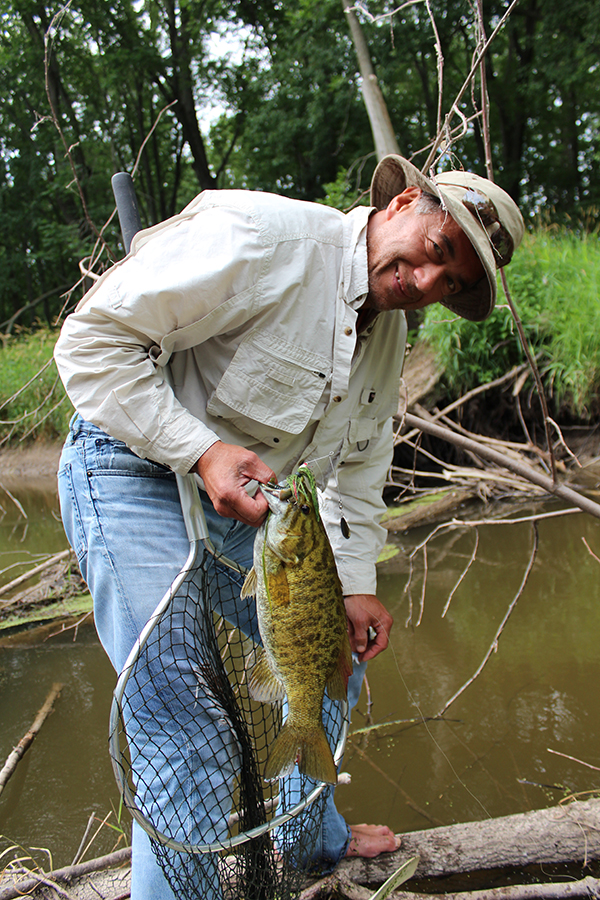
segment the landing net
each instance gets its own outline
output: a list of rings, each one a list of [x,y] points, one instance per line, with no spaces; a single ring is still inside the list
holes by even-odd
[[[252,663],[258,641],[253,598],[239,598],[245,572],[225,564],[201,541],[192,541],[189,560],[155,611],[131,653],[118,682],[111,711],[110,746],[113,767],[127,807],[150,836],[152,846],[174,894],[187,900],[294,898],[301,892],[308,869],[318,870],[318,860],[312,862],[329,787],[297,773],[268,783],[261,776],[269,748],[285,719],[285,704],[267,705],[249,699],[246,674]],[[346,736],[346,704],[325,700],[323,721],[337,766],[341,760]]]

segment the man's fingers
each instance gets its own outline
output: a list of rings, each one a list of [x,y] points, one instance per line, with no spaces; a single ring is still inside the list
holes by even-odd
[[[389,640],[389,634],[393,621],[392,617],[374,595],[349,595],[344,598],[349,625],[349,634],[351,646],[354,652],[358,654],[360,661],[366,661],[376,656],[388,646]]]
[[[250,526],[257,527],[263,522],[268,510],[268,504],[262,493],[257,490],[254,496],[250,496],[242,487],[237,490],[229,491],[224,495],[212,499],[216,511],[222,516],[235,519]]]
[[[370,659],[374,657],[387,648],[389,642],[389,638],[388,634],[383,627],[379,626],[369,627],[368,636],[368,644],[361,656],[361,662]]]
[[[233,518],[245,524],[257,527],[263,522],[268,510],[268,504],[261,492],[256,490],[253,497],[246,488],[252,482],[265,483],[276,478],[272,469],[260,460],[258,456],[242,447],[226,444],[219,441],[214,444],[199,458],[194,469],[202,478],[207,492],[218,514],[224,517]]]

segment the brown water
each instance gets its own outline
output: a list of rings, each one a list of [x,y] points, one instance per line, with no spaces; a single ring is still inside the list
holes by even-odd
[[[380,568],[380,595],[396,618],[391,648],[370,665],[368,676],[371,707],[368,720],[366,689],[355,714],[344,768],[352,774],[352,784],[338,788],[338,806],[350,822],[383,821],[399,832],[454,822],[508,814],[558,803],[568,793],[600,788],[600,774],[582,763],[600,767],[599,643],[600,639],[600,564],[589,553],[582,540],[600,557],[600,522],[585,515],[540,521],[538,554],[528,582],[498,642],[498,648],[474,683],[451,705],[443,721],[429,720],[478,669],[521,583],[531,552],[531,524],[481,526],[476,558],[442,616],[448,597],[472,556],[475,530],[464,528],[437,534],[427,545],[427,581],[423,595],[424,551],[416,553],[411,584],[412,620],[409,626],[408,557],[429,533],[423,528],[395,541],[401,553]],[[0,763],[27,729],[55,680],[66,684],[54,710],[0,798],[0,833],[26,846],[50,847],[55,865],[71,862],[92,811],[101,819],[119,804],[107,753],[107,724],[114,675],[91,629],[80,629],[76,642],[70,632],[32,647],[0,648]],[[54,495],[17,495],[28,516],[26,520],[8,498],[0,497],[4,512],[0,524],[0,569],[66,547]],[[108,852],[118,835],[105,826],[90,855]],[[4,582],[18,574],[18,566],[0,575]],[[363,729],[402,719],[405,723]]]

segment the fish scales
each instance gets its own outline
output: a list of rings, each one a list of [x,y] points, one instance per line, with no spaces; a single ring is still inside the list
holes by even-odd
[[[345,699],[352,666],[343,595],[332,550],[320,516],[314,478],[308,469],[302,467],[288,482],[288,491],[263,489],[271,508],[267,519],[258,531],[254,549],[254,566],[244,586],[244,593],[256,593],[258,619],[264,649],[249,676],[249,690],[255,699],[273,702],[288,696],[288,717],[270,749],[264,776],[269,779],[289,774],[297,763],[301,772],[318,781],[336,783],[337,775],[333,758],[322,724],[322,707],[325,687],[333,700]]]

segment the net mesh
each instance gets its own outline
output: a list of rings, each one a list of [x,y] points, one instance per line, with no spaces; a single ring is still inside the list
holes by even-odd
[[[291,776],[267,782],[261,776],[270,745],[285,719],[285,704],[264,705],[249,698],[246,678],[259,642],[254,599],[239,597],[245,574],[224,565],[199,542],[193,549],[187,564],[145,629],[119,680],[111,720],[111,757],[128,808],[150,835],[153,848],[175,896],[189,898],[248,898],[254,900],[295,897],[301,892],[307,872],[320,869],[314,855],[328,789],[295,771]],[[325,700],[322,719],[337,763],[341,756],[345,731],[345,705]]]

